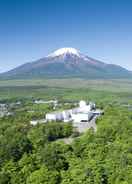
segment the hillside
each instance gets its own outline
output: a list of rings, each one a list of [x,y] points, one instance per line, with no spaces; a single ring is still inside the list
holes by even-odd
[[[47,56],[36,61],[27,63],[20,66],[11,70],[0,75],[0,78],[18,79],[31,78],[60,78],[58,77],[67,78],[75,77],[84,78],[95,79],[100,78],[104,79],[123,78],[129,78],[132,76],[131,72],[120,66],[112,64],[107,64],[87,56],[81,53],[77,50],[73,48],[62,48],[52,53]]]

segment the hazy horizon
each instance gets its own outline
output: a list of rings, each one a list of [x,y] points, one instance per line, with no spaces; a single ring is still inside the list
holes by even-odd
[[[0,33],[0,51],[1,49],[0,58],[0,73],[11,69],[22,64],[36,60],[43,57],[60,48],[65,47],[73,47],[79,50],[88,56],[107,63],[111,63],[119,65],[128,69],[132,70],[131,56],[132,40],[131,34],[132,30],[131,19],[132,21],[132,2],[128,1],[110,0],[112,1],[99,0],[90,0],[86,1],[78,0],[49,0],[45,1],[39,0],[40,1],[31,0],[27,1],[25,0],[21,1],[11,0],[2,0],[0,6],[0,22],[1,26]]]

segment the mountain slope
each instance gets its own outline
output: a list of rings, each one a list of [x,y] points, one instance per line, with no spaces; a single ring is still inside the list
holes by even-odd
[[[89,57],[81,53],[75,49],[73,48],[63,48],[56,51],[45,57],[34,62],[27,63],[7,72],[2,74],[1,77],[8,78],[35,78],[48,77],[52,78],[65,77],[73,77],[94,78],[126,78],[131,77],[131,72],[117,65],[109,64],[107,64]]]

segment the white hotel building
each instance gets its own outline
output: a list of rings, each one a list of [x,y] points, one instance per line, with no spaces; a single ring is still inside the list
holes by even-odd
[[[94,115],[93,111],[95,111],[95,107],[96,108],[94,103],[90,103],[87,105],[85,101],[81,101],[80,100],[79,107],[67,110],[60,112],[47,113],[45,119],[46,117],[46,121],[60,121],[69,122],[71,121],[75,123],[86,122],[90,121],[90,120]],[[98,113],[100,113],[99,111]]]

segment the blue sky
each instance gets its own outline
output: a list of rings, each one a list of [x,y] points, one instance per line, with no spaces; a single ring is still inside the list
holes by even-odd
[[[105,62],[118,64],[132,70],[132,0],[19,0],[0,0],[0,72],[5,71],[29,61],[33,61],[47,55],[51,52],[62,47],[74,47],[91,57],[101,60]]]

